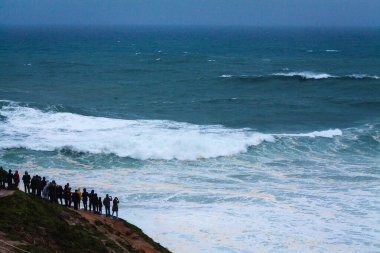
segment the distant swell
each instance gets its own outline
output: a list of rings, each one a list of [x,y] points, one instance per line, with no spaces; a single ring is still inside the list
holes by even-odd
[[[330,79],[351,80],[375,80],[380,79],[380,76],[376,75],[358,74],[354,74],[341,76],[337,75],[333,75],[326,73],[318,73],[306,71],[301,72],[284,72],[274,73],[267,75],[238,75],[224,74],[218,77],[221,77],[219,78],[236,79],[254,81],[276,80],[317,80]]]
[[[193,160],[203,158],[211,158],[234,155],[246,152],[250,147],[259,145],[264,142],[274,142],[280,138],[305,138],[312,138],[321,137],[330,138],[343,134],[339,129],[297,134],[266,134],[255,132],[250,129],[231,129],[216,125],[208,125],[204,126],[163,120],[129,120],[87,116],[76,114],[50,111],[46,112],[37,109],[19,105],[12,102],[2,101],[3,105],[0,109],[0,149],[23,148],[40,151],[53,151],[58,150],[64,153],[73,154],[89,153],[98,154],[114,154],[118,156],[144,160],[149,159],[161,159],[168,160],[172,159],[187,160]]]

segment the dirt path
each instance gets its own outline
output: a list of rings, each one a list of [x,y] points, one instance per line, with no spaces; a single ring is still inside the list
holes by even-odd
[[[12,193],[13,195],[15,191],[13,190],[0,190],[0,198],[12,195]]]

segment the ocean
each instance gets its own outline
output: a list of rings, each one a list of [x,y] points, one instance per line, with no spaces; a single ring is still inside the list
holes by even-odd
[[[42,175],[61,184],[69,183],[74,187],[94,189],[103,196],[107,193],[120,199],[120,216],[141,228],[154,239],[174,252],[246,253],[253,252],[380,252],[380,30],[376,28],[273,28],[227,27],[133,27],[2,26],[0,30],[0,165],[8,169]]]

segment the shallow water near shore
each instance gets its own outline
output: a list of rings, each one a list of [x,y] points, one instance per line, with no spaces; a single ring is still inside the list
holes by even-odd
[[[380,32],[376,30],[301,30],[230,28],[189,28],[185,31],[173,28],[50,28],[2,27],[0,33],[0,162],[3,167],[47,176],[51,180],[96,190],[103,195],[107,193],[120,198],[120,216],[143,229],[150,236],[174,252],[374,252],[380,251],[380,166]]]

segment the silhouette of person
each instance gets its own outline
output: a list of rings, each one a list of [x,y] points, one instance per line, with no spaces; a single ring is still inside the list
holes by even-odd
[[[102,208],[103,204],[102,206],[102,200],[100,196],[98,199],[98,210],[99,208],[98,213],[101,214],[102,214]]]
[[[9,169],[7,177],[7,181],[8,189],[11,189],[13,184],[13,177],[14,177],[12,173],[12,170]]]
[[[117,197],[116,196],[113,200],[112,213],[113,218],[115,218],[114,214],[116,211],[116,218],[118,218],[118,207],[119,201]]]
[[[82,199],[84,210],[88,211],[87,210],[87,206],[88,198],[89,195],[87,191],[86,192],[86,188],[84,188],[83,191],[82,195]]]
[[[24,192],[26,193],[30,193],[30,188],[31,178],[27,171],[25,171],[25,173],[22,178],[24,185]]]
[[[91,190],[90,194],[89,195],[89,211],[94,210],[93,206],[94,198],[94,190]]]
[[[106,217],[109,217],[110,215],[110,205],[112,200],[112,196],[109,196],[107,193],[106,196],[103,200],[103,202],[105,209]]]
[[[62,201],[63,197],[63,187],[60,185],[56,187],[57,195],[57,203],[59,198],[60,202],[61,206],[63,203],[63,199]]]

